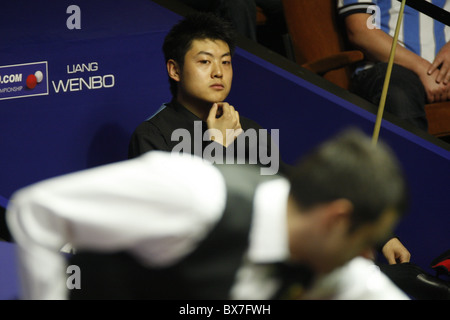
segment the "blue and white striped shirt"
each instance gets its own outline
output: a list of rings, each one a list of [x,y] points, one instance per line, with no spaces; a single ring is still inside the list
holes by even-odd
[[[450,40],[450,27],[425,15],[406,5],[405,8],[403,22],[399,34],[399,44],[432,63],[436,55],[445,43]],[[379,27],[385,32],[393,37],[397,23],[401,2],[397,0],[373,0],[369,1],[359,0],[337,0],[338,10],[339,16],[343,18],[351,14],[358,13],[367,13],[372,15],[376,14],[375,8],[380,13]],[[425,0],[445,10],[450,11],[450,0]]]

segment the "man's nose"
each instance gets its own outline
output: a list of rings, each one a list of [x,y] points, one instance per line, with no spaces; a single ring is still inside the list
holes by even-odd
[[[212,77],[215,78],[222,78],[223,74],[223,72],[221,64],[217,63],[215,63],[212,72]]]

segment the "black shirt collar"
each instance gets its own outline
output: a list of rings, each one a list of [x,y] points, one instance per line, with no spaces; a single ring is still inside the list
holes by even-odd
[[[186,120],[191,121],[202,121],[201,119],[185,107],[174,98],[167,104],[167,107],[173,108],[176,112],[183,114],[184,117],[186,117]]]

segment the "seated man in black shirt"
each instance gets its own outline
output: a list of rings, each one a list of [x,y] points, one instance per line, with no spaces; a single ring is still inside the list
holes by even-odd
[[[277,174],[280,166],[278,149],[274,144],[275,136],[269,136],[267,131],[255,122],[240,115],[234,107],[225,101],[230,91],[233,77],[232,58],[235,47],[235,32],[231,24],[210,13],[198,13],[188,17],[173,27],[165,39],[163,47],[172,95],[173,99],[150,118],[138,126],[131,139],[129,147],[129,159],[151,150],[157,150],[190,153],[212,160],[216,163],[242,163],[259,164],[267,169],[266,174]]]

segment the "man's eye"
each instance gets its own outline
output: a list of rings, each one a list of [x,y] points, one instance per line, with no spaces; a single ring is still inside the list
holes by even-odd
[[[200,60],[201,65],[202,64],[206,64],[209,63],[209,60]]]

